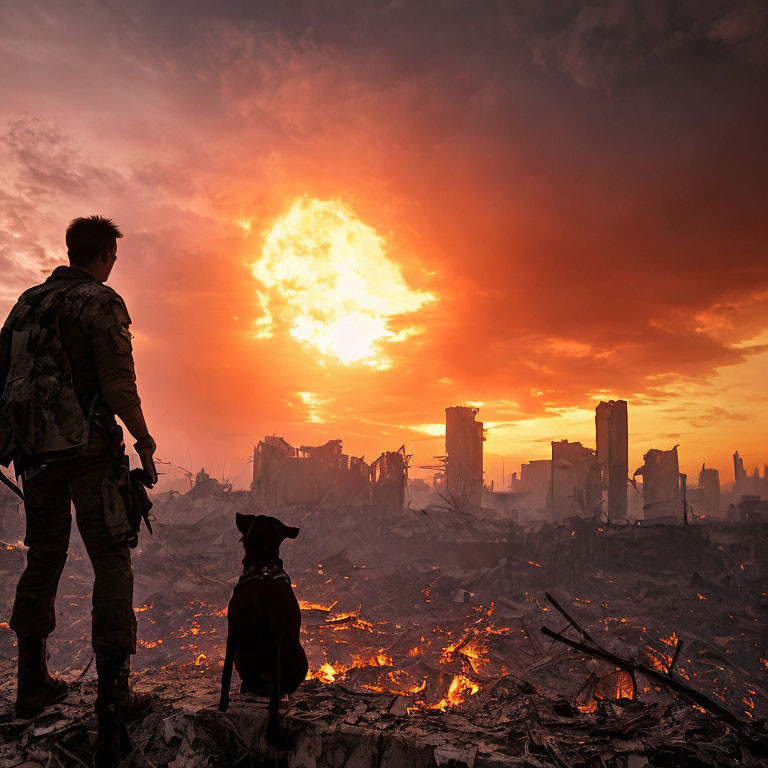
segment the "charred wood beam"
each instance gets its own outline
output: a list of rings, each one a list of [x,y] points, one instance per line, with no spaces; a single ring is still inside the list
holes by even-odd
[[[575,629],[580,633],[582,637],[594,646],[599,647],[592,637],[588,634],[586,630],[578,624],[550,593],[545,592],[545,597],[571,625]]]
[[[638,672],[655,681],[672,689],[733,727],[743,731],[748,725],[728,710],[711,699],[705,694],[682,683],[668,672],[663,673],[619,656],[604,649],[570,639],[542,625],[541,633],[574,649],[595,657],[601,658],[625,670],[631,674]]]
[[[683,645],[683,641],[678,637],[673,658],[667,669],[667,674],[671,676],[681,650]]]

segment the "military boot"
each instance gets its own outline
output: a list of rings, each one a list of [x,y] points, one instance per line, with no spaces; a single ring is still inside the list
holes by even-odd
[[[17,716],[21,718],[31,718],[40,713],[44,708],[65,698],[67,694],[67,683],[50,675],[47,668],[46,649],[46,638],[18,637],[18,682],[15,709]]]
[[[139,693],[131,689],[129,679],[131,671],[130,664],[130,656],[126,655],[123,659],[118,671],[115,686],[115,700],[125,720],[131,721],[143,718],[153,709],[154,701],[150,694]]]
[[[98,729],[95,743],[93,765],[97,768],[112,768],[133,750],[130,737],[116,701],[116,684],[123,661],[123,656],[95,654],[98,679],[95,707]]]
[[[108,697],[118,708],[124,720],[131,721],[142,718],[152,710],[154,701],[152,695],[139,693],[132,690],[129,683],[130,673],[130,655],[117,655],[95,654],[96,667],[100,686],[106,693],[108,686],[113,685]],[[114,677],[114,683],[111,682]]]

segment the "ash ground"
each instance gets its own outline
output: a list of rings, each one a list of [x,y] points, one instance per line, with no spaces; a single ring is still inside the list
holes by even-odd
[[[136,765],[177,766],[257,764],[271,756],[294,766],[381,765],[673,766],[765,765],[760,749],[768,713],[768,641],[764,629],[768,610],[763,575],[768,553],[768,533],[761,523],[618,528],[577,518],[526,530],[489,514],[477,516],[435,507],[382,516],[363,510],[296,507],[269,512],[302,529],[297,541],[285,541],[281,553],[303,608],[302,638],[313,675],[283,707],[289,749],[277,755],[266,745],[264,701],[233,696],[234,706],[225,716],[215,711],[226,630],[226,605],[239,572],[242,553],[234,513],[258,511],[250,494],[216,488],[156,498],[154,536],[143,535],[134,559],[140,647],[134,662],[138,687],[158,695],[158,711],[133,728]],[[74,683],[68,700],[33,721],[13,720],[10,708],[15,692],[15,636],[5,624],[0,625],[0,764],[10,766],[78,765],[89,760],[95,678],[89,645],[91,568],[75,533],[57,601],[58,627],[50,642],[51,667]],[[740,732],[640,674],[636,700],[617,699],[604,680],[596,698],[581,689],[589,675],[606,679],[616,668],[547,639],[540,631],[542,624],[560,632],[568,625],[543,596],[549,590],[603,647],[663,671],[679,638],[683,644],[674,675],[721,703],[746,724]],[[4,507],[0,556],[0,622],[9,617],[16,580],[24,565],[23,520],[11,502]]]

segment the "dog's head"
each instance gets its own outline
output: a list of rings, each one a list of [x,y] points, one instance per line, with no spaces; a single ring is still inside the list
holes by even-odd
[[[250,562],[258,560],[273,559],[279,557],[279,548],[284,539],[289,538],[294,539],[298,536],[300,528],[288,526],[281,521],[274,517],[263,515],[253,515],[236,513],[236,526],[243,535],[242,539],[245,552],[245,558],[242,563],[247,566]]]

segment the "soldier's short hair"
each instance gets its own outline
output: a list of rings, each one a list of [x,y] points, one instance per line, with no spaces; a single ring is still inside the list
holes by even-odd
[[[66,231],[66,242],[70,263],[76,266],[88,265],[98,256],[100,252],[112,246],[117,239],[123,236],[116,224],[110,219],[97,215],[82,217],[72,220]]]

